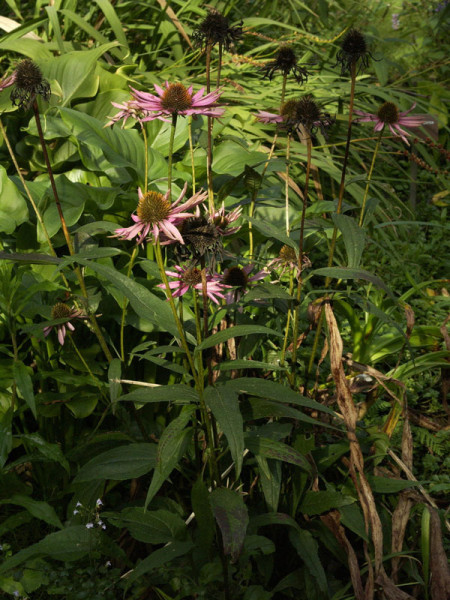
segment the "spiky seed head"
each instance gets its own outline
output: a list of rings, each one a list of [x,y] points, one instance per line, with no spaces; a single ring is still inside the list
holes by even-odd
[[[239,267],[235,266],[230,268],[229,268],[224,277],[224,282],[225,284],[241,288],[245,288],[248,283],[248,277],[244,270]]]
[[[386,102],[380,106],[377,112],[378,119],[384,123],[390,125],[398,123],[399,119],[399,114],[397,106],[391,102]]]
[[[177,113],[189,109],[192,105],[192,96],[186,88],[180,83],[170,84],[165,91],[160,103],[164,109],[173,113]]]
[[[139,201],[137,209],[137,215],[142,222],[152,225],[161,222],[169,216],[171,207],[170,201],[161,193],[153,191],[148,191]]]

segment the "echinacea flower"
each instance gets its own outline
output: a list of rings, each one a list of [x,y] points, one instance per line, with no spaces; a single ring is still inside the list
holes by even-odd
[[[203,95],[206,88],[202,88],[197,92],[193,94],[193,87],[186,88],[183,84],[179,83],[169,84],[166,80],[164,88],[154,84],[157,95],[145,92],[141,92],[132,88],[133,96],[140,110],[149,114],[141,120],[146,121],[157,119],[167,121],[167,117],[171,117],[175,115],[189,116],[190,115],[202,115],[212,117],[219,117],[223,115],[225,109],[217,108],[217,101],[222,93],[219,89]]]
[[[306,82],[308,77],[308,72],[306,68],[299,66],[295,53],[291,47],[287,45],[282,45],[279,49],[275,59],[266,64],[262,69],[264,72],[264,76],[272,80],[273,77],[276,71],[280,71],[285,76],[291,73],[299,84]]]
[[[15,83],[16,73],[15,75],[15,72],[13,73],[7,77],[6,77],[0,81],[0,91],[2,91],[7,88],[11,86]]]
[[[194,289],[201,294],[203,293],[202,275],[200,270],[194,267],[183,267],[175,265],[176,272],[172,271],[166,271],[167,276],[176,279],[168,283],[174,297],[179,297],[183,295],[190,289]],[[206,272],[205,276],[206,282],[206,292],[208,297],[217,304],[219,304],[218,298],[225,298],[224,291],[230,287],[222,282],[219,275]],[[165,289],[165,284],[163,283],[158,285],[158,287]]]
[[[391,102],[386,102],[379,107],[376,114],[355,110],[355,114],[360,115],[357,122],[375,122],[374,131],[381,132],[387,124],[391,132],[394,136],[399,137],[409,146],[409,143],[406,136],[411,135],[400,126],[410,127],[414,128],[426,124],[433,124],[434,122],[430,115],[421,114],[406,116],[415,108],[416,104],[414,102],[409,110],[400,112],[395,104]]]
[[[73,325],[70,321],[72,319],[87,319],[87,316],[83,314],[80,310],[69,307],[66,303],[58,302],[52,307],[51,314],[51,320],[62,319],[67,319],[66,322],[55,325],[51,325],[44,327],[43,331],[46,338],[53,329],[56,328],[58,340],[61,345],[64,345],[67,329],[69,329],[72,333],[75,329]]]
[[[187,181],[180,195],[175,202],[171,203],[169,199],[170,194],[169,190],[164,196],[161,192],[151,191],[143,194],[139,187],[138,194],[139,200],[136,214],[132,214],[131,217],[135,224],[129,227],[116,229],[113,237],[128,240],[138,237],[137,244],[141,243],[150,231],[154,241],[158,240],[161,233],[164,234],[166,240],[172,240],[184,244],[183,238],[178,228],[185,219],[192,217],[192,214],[185,212],[203,202],[207,196],[207,192],[198,192],[187,201],[178,205],[185,195],[187,188]]]
[[[227,304],[234,302],[238,302],[241,296],[246,293],[251,286],[251,284],[261,280],[267,277],[269,273],[265,268],[250,276],[249,275],[254,268],[254,265],[250,264],[242,268],[237,266],[225,269],[225,270],[222,276],[222,282],[228,286],[236,288],[226,293],[226,298]]]
[[[214,223],[218,232],[221,236],[227,236],[231,235],[239,230],[240,226],[229,227],[230,223],[235,222],[241,215],[243,207],[239,206],[227,213],[225,211],[225,207],[223,202],[221,207],[213,212],[210,216],[211,221]]]
[[[323,130],[324,127],[332,124],[333,120],[328,113],[323,113],[320,107],[309,94],[299,99],[291,99],[286,101],[282,106],[279,115],[264,111],[259,111],[255,118],[264,123],[279,124],[283,128],[292,133],[301,125],[310,133],[319,128]]]
[[[143,111],[136,100],[133,99],[125,101],[121,104],[114,102],[110,102],[114,107],[120,109],[120,110],[117,114],[110,118],[110,121],[104,126],[106,127],[110,126],[119,121],[123,119],[122,128],[124,128],[127,120],[131,118],[138,121],[142,126],[143,118],[149,115],[148,111]]]
[[[291,271],[293,270],[297,278],[298,278],[303,269],[311,267],[311,262],[307,256],[303,254],[302,269],[299,268],[298,256],[293,247],[285,244],[281,249],[278,257],[270,261],[267,266],[269,268],[277,268],[281,267],[280,279],[286,270]]]
[[[18,63],[14,73],[15,78],[14,81],[15,86],[11,94],[11,100],[14,105],[27,109],[32,105],[38,95],[42,96],[44,100],[48,101],[50,97],[50,85],[43,77],[40,68],[31,59],[24,59]]]
[[[337,63],[341,65],[341,75],[350,70],[353,64],[356,65],[359,60],[360,62],[360,68],[363,67],[367,69],[369,57],[373,58],[369,52],[366,40],[363,34],[359,31],[355,29],[351,29],[345,36],[341,44],[340,49],[336,55]]]
[[[211,9],[199,25],[194,31],[192,36],[198,46],[208,45],[212,47],[218,43],[223,46],[228,50],[231,44],[243,36],[242,21],[240,26],[230,27],[228,18],[215,9]]]

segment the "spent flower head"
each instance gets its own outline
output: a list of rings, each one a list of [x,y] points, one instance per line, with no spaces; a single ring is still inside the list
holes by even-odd
[[[193,115],[201,115],[213,117],[219,117],[223,115],[224,109],[218,107],[217,102],[223,90],[218,89],[204,95],[205,88],[201,88],[198,92],[193,93],[193,86],[186,88],[182,83],[174,83],[170,84],[166,80],[164,89],[155,83],[154,87],[158,95],[145,92],[141,92],[132,88],[133,97],[136,104],[135,108],[142,111],[146,115],[141,121],[148,121],[156,119],[167,121],[174,115],[188,116]]]
[[[172,291],[173,297],[179,297],[183,295],[190,289],[194,289],[201,294],[203,293],[202,275],[201,270],[191,266],[187,266],[183,267],[175,264],[175,271],[166,271],[166,275],[174,279],[174,281],[169,282],[169,287]],[[225,298],[224,291],[230,287],[225,285],[218,274],[213,274],[205,272],[206,286],[206,294],[216,305],[220,303],[218,298]],[[158,287],[165,289],[165,284],[163,283],[158,285]]]
[[[360,116],[356,122],[375,122],[374,131],[379,132],[387,125],[394,136],[399,137],[409,146],[407,138],[410,134],[401,127],[403,126],[413,128],[423,125],[430,125],[435,123],[431,115],[419,114],[407,116],[415,107],[417,103],[413,103],[409,110],[400,112],[397,106],[392,102],[386,102],[379,107],[377,114],[355,110],[354,113]]]
[[[222,276],[222,282],[228,286],[235,288],[234,290],[230,290],[226,295],[226,300],[228,304],[239,301],[240,297],[248,291],[252,285],[268,276],[269,272],[265,269],[263,269],[251,276],[250,275],[254,268],[254,264],[249,264],[244,267],[235,266],[225,269],[225,270]]]
[[[302,268],[299,267],[299,261],[297,253],[292,246],[284,244],[280,250],[279,256],[268,263],[268,268],[277,269],[281,267],[279,275],[280,279],[285,272],[285,271],[294,272],[297,279],[303,269],[311,267],[311,262],[307,256],[303,254]]]
[[[29,59],[24,59],[18,63],[14,73],[15,77],[14,82],[15,86],[11,94],[11,99],[12,103],[20,108],[28,109],[33,103],[38,95],[42,96],[44,100],[48,101],[51,95],[49,83],[43,78],[41,70],[36,63]]]
[[[129,227],[116,229],[113,237],[130,240],[137,237],[137,244],[142,243],[145,237],[150,233],[155,241],[159,239],[161,232],[164,236],[163,242],[177,241],[183,245],[184,241],[179,229],[179,227],[185,219],[191,218],[193,214],[185,212],[206,200],[207,192],[200,191],[183,203],[179,204],[184,197],[187,189],[187,181],[176,202],[170,203],[170,191],[164,194],[154,191],[143,192],[138,187],[138,196],[139,200],[136,214],[132,214],[131,217],[135,224]]]
[[[298,61],[294,51],[289,45],[281,45],[274,60],[266,64],[262,69],[264,72],[264,76],[272,80],[273,77],[276,71],[278,71],[285,76],[291,73],[299,84],[306,82],[308,77],[308,73],[307,69],[298,65]]]
[[[341,65],[341,75],[348,71],[350,71],[353,64],[360,62],[360,67],[368,68],[368,60],[371,55],[368,49],[368,45],[364,36],[358,29],[350,29],[345,36],[341,44],[340,49],[336,55],[337,63]]]
[[[196,44],[201,47],[210,45],[212,47],[217,44],[220,44],[228,50],[232,44],[241,38],[243,34],[242,21],[239,26],[230,27],[229,19],[225,16],[215,9],[211,9],[199,25],[194,31],[192,36]]]
[[[4,78],[0,81],[0,92],[7,88],[11,86],[15,83],[16,76],[15,72],[10,75]]]
[[[114,102],[110,102],[114,107],[120,109],[118,113],[111,118],[105,126],[106,127],[110,126],[119,121],[123,119],[122,128],[124,128],[128,119],[131,118],[137,121],[142,125],[143,119],[148,116],[150,113],[141,109],[138,102],[133,99],[125,101],[121,104]]]
[[[44,327],[43,331],[46,338],[54,328],[56,328],[58,340],[61,345],[64,345],[67,328],[72,332],[76,329],[70,321],[74,319],[85,319],[89,318],[78,309],[72,308],[66,304],[58,301],[52,308],[51,313],[51,320],[66,319],[66,322],[55,325],[51,325]]]

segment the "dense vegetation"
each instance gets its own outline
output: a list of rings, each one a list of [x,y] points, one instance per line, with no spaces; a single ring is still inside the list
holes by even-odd
[[[448,532],[450,341],[448,326],[448,143],[447,107],[449,3],[402,1],[349,0],[225,1],[202,5],[200,1],[6,0],[0,20],[0,547],[0,592],[9,598],[87,600],[127,599],[358,600],[447,600],[450,590],[445,541]]]

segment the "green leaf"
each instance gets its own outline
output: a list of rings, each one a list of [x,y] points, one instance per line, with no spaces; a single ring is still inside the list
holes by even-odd
[[[361,258],[365,245],[365,232],[357,223],[355,219],[343,214],[338,214],[334,213],[332,217],[334,224],[338,227],[342,234],[348,258],[348,268],[358,268],[360,264]]]
[[[11,498],[0,501],[0,504],[12,504],[20,506],[24,508],[33,516],[47,523],[62,530],[63,526],[53,507],[46,502],[36,500],[24,495],[13,495]]]
[[[282,476],[281,469],[281,462],[276,460],[267,459],[260,455],[255,456],[259,469],[260,480],[261,486],[268,509],[275,512],[278,507],[281,488],[281,480]]]
[[[220,427],[227,439],[229,448],[235,465],[235,469],[236,479],[238,479],[242,468],[244,447],[243,420],[240,411],[238,398],[238,394],[234,391],[230,390],[224,386],[208,386],[205,392],[205,401],[207,405],[211,410]]]
[[[48,255],[44,254],[36,253],[18,253],[0,252],[0,260],[10,260],[15,262],[19,262],[33,264],[58,264],[62,262],[62,259]]]
[[[29,215],[26,201],[12,181],[10,180],[4,167],[0,165],[0,195],[1,199],[0,210],[0,232],[8,234],[12,234],[15,230],[17,226],[27,221]]]
[[[27,368],[22,361],[16,360],[13,364],[13,372],[15,381],[19,390],[33,414],[34,417],[37,418],[36,403],[34,395],[32,380],[30,374],[31,368]]]
[[[289,463],[298,466],[312,475],[313,470],[311,465],[302,454],[293,448],[281,442],[258,436],[258,435],[247,434],[245,437],[245,445],[255,456],[258,455],[268,458],[270,458]]]
[[[196,347],[195,352],[199,352],[205,349],[216,345],[222,343],[231,338],[248,335],[261,334],[275,335],[282,338],[284,335],[270,328],[259,325],[237,325],[237,326],[225,329],[214,334],[203,340],[203,342]]]
[[[109,366],[108,373],[109,389],[111,404],[117,401],[120,395],[121,391],[121,386],[118,381],[121,377],[121,362],[119,358],[114,358],[111,362]]]
[[[199,546],[208,552],[213,542],[215,535],[215,523],[207,487],[203,480],[198,479],[192,487],[191,492],[191,498],[192,510],[194,511],[199,531],[198,542]]]
[[[116,526],[127,528],[133,538],[144,543],[161,544],[177,540],[182,540],[186,535],[186,525],[179,515],[164,509],[153,511],[144,512],[143,507],[132,507],[124,509],[119,515],[108,518],[108,512],[102,515],[110,521]]]
[[[413,481],[401,479],[397,479],[377,476],[372,476],[368,475],[367,478],[372,489],[374,493],[397,493],[404,489],[418,486],[420,482]]]
[[[261,369],[271,371],[286,370],[286,367],[281,367],[280,365],[264,362],[251,360],[241,359],[242,360],[237,359],[235,360],[225,361],[218,364],[213,368],[223,371],[246,369]]]
[[[293,528],[299,532],[301,531],[300,527],[294,519],[288,515],[284,513],[266,513],[264,514],[260,514],[252,518],[250,522],[249,532],[257,531],[259,527],[270,525],[285,525],[289,526]]]
[[[314,578],[317,583],[318,587],[322,594],[326,594],[328,590],[327,578],[318,553],[319,548],[317,543],[310,532],[305,530],[290,530],[289,535],[290,541],[305,564],[307,569]]]
[[[148,403],[163,402],[172,402],[176,404],[188,404],[193,403],[198,404],[199,400],[198,394],[195,389],[183,384],[174,384],[172,385],[164,385],[152,387],[141,387],[121,396],[119,401],[131,401],[144,404]]]
[[[192,436],[192,428],[185,429],[185,427],[192,417],[193,412],[192,408],[185,407],[177,418],[170,422],[162,434],[158,444],[156,464],[151,483],[147,493],[145,504],[146,508],[179,461],[184,454],[189,441]]]
[[[307,491],[300,505],[299,510],[306,515],[317,515],[335,508],[339,508],[354,503],[355,499],[338,492],[333,491]]]
[[[136,443],[128,445],[122,445],[102,453],[88,461],[79,471],[74,480],[75,483],[109,479],[116,480],[126,480],[139,477],[149,472],[155,467],[156,461],[156,444],[144,443]]]
[[[70,466],[59,445],[50,443],[44,440],[38,433],[35,434],[23,434],[19,436],[22,441],[33,448],[46,458],[52,461],[57,462],[70,474]]]
[[[271,239],[275,239],[295,249],[298,250],[298,242],[296,242],[286,235],[278,228],[271,224],[267,221],[262,221],[243,215],[242,214],[242,218],[243,218],[251,222],[254,227],[263,234],[266,238]]]
[[[244,299],[245,302],[249,302],[255,300],[281,299],[283,300],[290,301],[295,300],[295,297],[289,294],[280,286],[276,284],[272,284],[263,282],[259,282],[259,284],[251,289],[245,294]]]
[[[267,155],[260,152],[250,151],[240,145],[230,141],[223,142],[215,149],[212,168],[215,173],[231,176],[236,176],[243,172],[246,165],[253,166],[263,163],[267,160]]]
[[[211,493],[210,498],[214,516],[222,533],[223,548],[225,555],[230,555],[233,562],[238,558],[243,546],[249,520],[247,508],[244,503],[242,496],[239,492],[226,488],[217,488]]]
[[[326,277],[341,279],[362,279],[371,282],[377,287],[384,290],[389,296],[395,300],[395,296],[385,283],[381,279],[370,272],[362,269],[353,269],[345,267],[327,267],[313,270],[312,275],[318,275]]]
[[[244,413],[246,420],[251,420],[269,417],[279,418],[284,417],[294,419],[297,421],[302,421],[317,426],[334,429],[337,429],[330,425],[303,413],[301,411],[285,405],[279,402],[258,398],[249,399],[248,404],[251,410],[248,416]]]
[[[140,562],[137,566],[126,578],[127,583],[131,583],[142,578],[142,576],[152,570],[163,566],[167,566],[173,559],[186,554],[193,548],[193,543],[189,541],[190,542],[174,542],[160,549],[153,551],[150,555]]]

